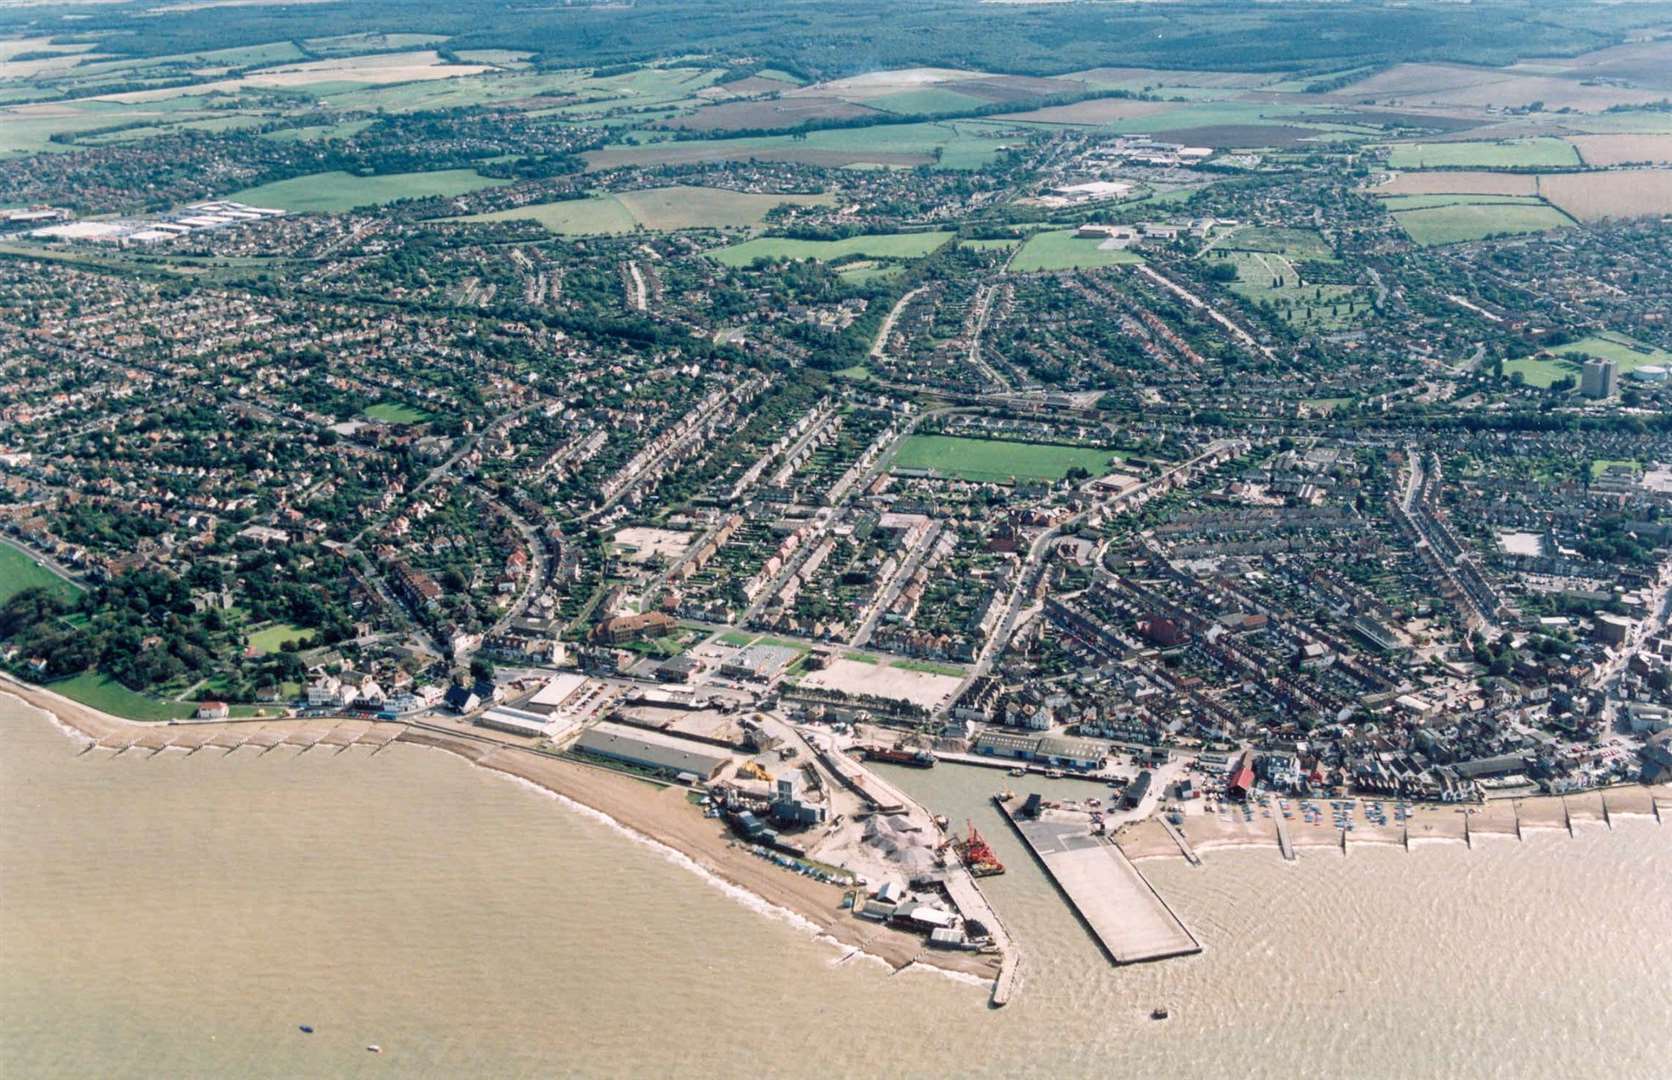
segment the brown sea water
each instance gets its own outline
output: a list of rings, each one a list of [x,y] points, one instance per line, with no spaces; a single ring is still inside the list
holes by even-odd
[[[1305,853],[1294,865],[1265,850],[1211,852],[1204,867],[1150,859],[1143,869],[1207,948],[1201,957],[1113,969],[984,800],[999,774],[952,767],[890,774],[938,812],[974,817],[1011,869],[985,887],[1026,954],[1021,994],[1003,1011],[986,1008],[987,988],[854,958],[586,812],[440,752],[398,745],[385,750],[88,754],[36,711],[0,697],[0,1074],[9,1077],[855,1075],[1427,1077],[1659,1077],[1672,1075],[1672,831],[1647,818],[1512,841]],[[1172,1010],[1164,1024],[1147,1019],[1155,1004]]]

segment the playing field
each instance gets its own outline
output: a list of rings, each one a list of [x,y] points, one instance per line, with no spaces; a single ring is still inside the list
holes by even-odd
[[[1100,246],[1103,241],[1095,238],[1077,238],[1072,229],[1037,233],[1030,237],[1011,261],[1009,269],[1017,273],[1085,269],[1142,263],[1142,257],[1130,249],[1104,249]]]
[[[30,588],[45,587],[64,600],[73,600],[81,594],[82,590],[41,566],[37,566],[33,557],[7,543],[0,543],[0,603],[4,603],[18,593]]]
[[[933,252],[954,235],[950,231],[865,235],[832,241],[816,241],[777,237],[762,237],[709,252],[709,257],[728,266],[746,266],[758,258],[779,259],[813,259],[824,261],[855,255],[876,258],[917,258]]]
[[[306,646],[311,640],[313,631],[286,623],[276,623],[248,634],[248,649],[256,655],[266,655],[281,651],[284,643],[288,641],[295,642],[300,646]]]
[[[978,482],[1008,482],[1014,480],[1062,480],[1075,465],[1095,476],[1104,475],[1119,455],[1111,451],[1084,447],[969,438],[937,435],[912,435],[902,444],[892,464],[897,468],[932,470],[940,475]]]
[[[262,185],[233,194],[228,198],[253,206],[294,211],[340,212],[363,206],[379,205],[403,199],[437,196],[455,196],[486,187],[511,183],[508,179],[488,178],[466,168],[440,171],[361,176],[339,171],[312,174]]]
[[[1554,208],[1540,204],[1510,203],[1456,204],[1404,211],[1394,215],[1399,224],[1416,243],[1426,246],[1442,245],[1475,240],[1494,235],[1547,231],[1572,226],[1572,220]]]
[[[1465,142],[1396,144],[1390,148],[1389,165],[1394,169],[1461,168],[1567,167],[1581,165],[1579,155],[1572,145],[1555,138],[1534,138],[1496,142]]]
[[[1622,377],[1636,368],[1651,365],[1672,366],[1672,353],[1647,346],[1618,334],[1604,333],[1554,348],[1555,356],[1528,356],[1507,361],[1504,366],[1505,376],[1519,371],[1528,386],[1547,387],[1563,376],[1572,376],[1576,381],[1580,375],[1580,367],[1563,358],[1566,354],[1577,353],[1615,361]]]
[[[829,194],[762,194],[701,187],[678,186],[591,196],[587,198],[536,204],[459,219],[468,221],[533,220],[559,235],[589,235],[627,233],[641,227],[653,230],[675,230],[697,228],[746,227],[761,224],[767,213],[779,205],[827,205],[833,200]]]
[[[416,424],[431,419],[430,414],[405,404],[394,402],[378,402],[363,409],[362,414],[370,419],[390,424]]]

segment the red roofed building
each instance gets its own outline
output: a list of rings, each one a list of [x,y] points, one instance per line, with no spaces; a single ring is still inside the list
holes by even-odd
[[[1227,794],[1233,799],[1246,800],[1252,791],[1256,779],[1253,764],[1253,754],[1251,750],[1244,752],[1238,761],[1231,769],[1227,783]]]

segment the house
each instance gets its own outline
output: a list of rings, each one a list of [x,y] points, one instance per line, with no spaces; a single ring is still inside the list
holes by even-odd
[[[196,719],[216,720],[225,719],[229,716],[229,707],[226,703],[217,701],[204,701],[199,704],[195,712]]]
[[[462,714],[472,712],[481,706],[481,700],[470,688],[461,686],[452,686],[445,695],[444,700],[447,707],[455,712]]]

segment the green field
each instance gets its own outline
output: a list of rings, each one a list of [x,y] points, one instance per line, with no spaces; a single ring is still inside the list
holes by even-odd
[[[1094,476],[1105,474],[1119,455],[1111,451],[1082,447],[933,435],[913,435],[903,442],[893,462],[894,467],[931,470],[941,475],[979,482],[1005,482],[1011,480],[1062,480],[1071,467],[1080,466]]]
[[[923,673],[956,677],[962,677],[969,673],[962,667],[947,663],[913,659],[897,661],[892,666],[897,669]]]
[[[282,645],[287,641],[293,641],[304,647],[310,643],[312,638],[312,631],[286,623],[276,623],[248,634],[248,648],[255,655],[266,655],[282,651]]]
[[[1572,167],[1582,164],[1574,146],[1559,139],[1544,137],[1496,142],[1468,142],[1395,144],[1390,149],[1389,166],[1396,169],[1459,168]]]
[[[1333,252],[1320,234],[1308,229],[1274,228],[1255,227],[1240,230],[1216,247],[1228,250],[1274,253],[1294,258],[1329,260],[1333,258]]]
[[[1054,271],[1137,264],[1145,261],[1135,252],[1127,249],[1104,250],[1099,247],[1101,240],[1076,238],[1072,229],[1037,233],[1030,237],[1011,261],[1009,269],[1014,272]]]
[[[826,261],[851,256],[882,258],[915,258],[930,254],[953,236],[950,231],[865,235],[832,241],[819,241],[774,237],[762,237],[709,252],[709,257],[727,266],[738,267],[748,265],[758,258]]]
[[[1424,246],[1443,245],[1475,240],[1498,234],[1516,234],[1547,231],[1572,226],[1572,220],[1554,208],[1541,204],[1500,203],[1490,204],[1464,203],[1398,212],[1393,216],[1413,241]]]
[[[411,406],[396,402],[380,402],[367,406],[361,413],[369,419],[391,424],[412,424],[421,423],[431,419],[430,414]]]
[[[1533,195],[1451,194],[1426,194],[1422,195],[1401,195],[1380,197],[1378,201],[1389,213],[1459,205],[1545,205],[1544,200]]]
[[[72,601],[84,591],[41,566],[37,566],[33,557],[7,543],[0,543],[0,603],[4,603],[18,593],[30,588],[45,587],[66,601]]]
[[[370,126],[373,121],[369,119],[361,119],[331,124],[315,125],[283,129],[262,133],[260,137],[276,141],[292,141],[313,142],[347,138],[356,134]]]
[[[1215,262],[1228,261],[1237,267],[1238,279],[1229,286],[1233,292],[1257,304],[1270,303],[1289,324],[1298,327],[1328,331],[1344,329],[1356,324],[1360,315],[1369,309],[1370,303],[1363,286],[1307,283],[1300,269],[1286,255],[1257,251],[1231,251],[1221,248],[1213,252]]]
[[[770,210],[781,205],[827,205],[833,200],[828,194],[760,194],[712,188],[677,186],[609,194],[602,193],[579,199],[536,204],[457,219],[467,221],[533,220],[559,235],[622,234],[640,228],[663,230],[758,226]]]
[[[1591,462],[1590,474],[1593,479],[1601,478],[1611,468],[1617,466],[1628,467],[1635,472],[1641,470],[1641,464],[1635,460],[1627,459],[1596,459]]]
[[[341,212],[363,206],[378,205],[403,199],[436,196],[455,196],[487,187],[511,183],[508,179],[488,178],[466,168],[428,172],[359,176],[339,171],[312,174],[262,185],[232,194],[227,198],[254,206],[295,211]]]
[[[95,709],[128,719],[142,721],[160,721],[189,718],[195,714],[196,705],[188,702],[166,702],[135,692],[99,673],[91,671],[49,684],[48,689]]]
[[[1504,373],[1507,377],[1519,371],[1526,385],[1545,388],[1564,376],[1571,376],[1578,382],[1581,368],[1565,359],[1566,354],[1574,353],[1616,361],[1622,378],[1636,368],[1649,365],[1672,366],[1672,352],[1645,346],[1621,335],[1605,333],[1553,348],[1553,356],[1538,355],[1517,358],[1504,362]]]

